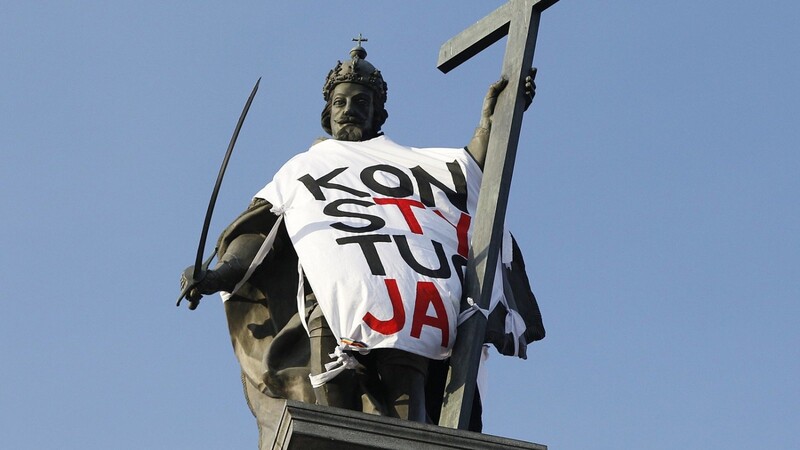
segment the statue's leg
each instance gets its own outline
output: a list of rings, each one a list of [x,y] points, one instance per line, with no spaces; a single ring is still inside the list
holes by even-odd
[[[311,357],[310,364],[310,371],[313,376],[325,372],[324,365],[332,361],[331,356],[337,346],[337,342],[330,329],[318,305],[313,308],[309,316],[308,324],[309,328]],[[353,370],[346,370],[322,386],[314,389],[316,396],[316,403],[320,405],[333,406],[353,410],[361,410],[361,401],[357,394],[357,382]]]
[[[424,357],[396,349],[380,349],[372,351],[376,365],[384,390],[385,400],[389,415],[395,417],[423,423],[427,420],[425,401],[425,387],[428,364],[428,359]]]

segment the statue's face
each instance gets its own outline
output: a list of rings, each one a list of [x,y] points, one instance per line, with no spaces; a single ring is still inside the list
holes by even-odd
[[[341,83],[336,85],[331,93],[331,133],[334,139],[346,141],[361,141],[373,138],[376,133],[372,130],[374,113],[373,96],[373,91],[367,87],[356,83]]]

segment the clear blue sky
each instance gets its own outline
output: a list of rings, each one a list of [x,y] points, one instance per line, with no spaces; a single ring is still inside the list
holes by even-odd
[[[470,139],[487,85],[498,78],[502,48],[498,46],[446,76],[434,69],[440,44],[503,2],[462,0],[371,2],[11,1],[0,5],[0,211],[2,301],[0,305],[0,449],[219,449],[256,447],[256,428],[243,399],[221,303],[212,297],[196,311],[175,308],[179,274],[193,260],[204,212],[218,167],[244,101],[257,77],[264,78],[231,162],[211,228],[215,236],[288,159],[319,137],[322,81],[337,59],[346,58],[353,36],[363,32],[370,60],[382,70],[389,84],[387,135],[397,142],[418,146],[462,146]],[[525,118],[508,220],[523,249],[549,334],[532,348],[527,362],[494,356],[490,364],[491,390],[485,416],[487,433],[544,443],[555,449],[800,449],[800,110],[800,33],[796,30],[800,7],[796,1],[598,2],[562,0],[543,15],[537,50],[537,98]]]

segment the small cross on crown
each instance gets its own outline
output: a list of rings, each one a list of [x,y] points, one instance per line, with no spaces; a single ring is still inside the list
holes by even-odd
[[[357,44],[360,48],[362,42],[366,42],[369,40],[365,38],[364,38],[360,32],[358,36],[358,37],[352,39],[352,41],[357,42]]]

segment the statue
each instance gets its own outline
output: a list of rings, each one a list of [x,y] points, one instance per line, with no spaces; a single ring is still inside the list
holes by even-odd
[[[257,194],[247,209],[224,230],[217,243],[218,262],[213,269],[196,272],[191,265],[180,279],[188,300],[197,303],[202,296],[222,292],[234,350],[242,368],[242,379],[248,404],[258,421],[261,435],[273,432],[262,418],[274,413],[280,398],[373,413],[420,422],[437,423],[447,367],[444,361],[452,347],[459,304],[466,302],[460,296],[468,244],[467,235],[477,193],[473,181],[483,169],[497,96],[508,83],[503,79],[491,85],[484,101],[479,125],[466,149],[429,149],[433,164],[439,162],[446,184],[419,160],[428,158],[425,150],[398,146],[382,135],[381,127],[386,120],[387,85],[380,71],[367,61],[360,35],[348,61],[338,63],[328,74],[323,89],[322,127],[333,139],[317,141],[310,149],[285,165],[270,184]],[[487,339],[502,353],[525,357],[525,344],[545,337],[537,303],[531,291],[519,248],[509,239],[507,265],[503,270],[506,294],[516,299],[515,311],[503,304],[491,311]],[[416,271],[416,302],[402,299],[412,291],[401,289],[389,273],[393,262],[384,259],[390,247],[396,260]],[[412,241],[429,225],[425,220],[434,220],[452,236],[425,240],[426,249]],[[344,317],[374,297],[384,298],[387,309],[371,308],[351,319]],[[353,266],[334,268],[344,275],[330,276],[338,254],[354,250]],[[385,216],[371,213],[382,206],[409,235],[398,234]],[[526,109],[534,94],[534,68],[524,86]],[[503,327],[507,313],[525,322],[513,333]],[[328,222],[296,219],[304,214],[322,214]],[[361,151],[371,159],[362,166],[347,159],[358,156]],[[302,205],[319,205],[320,211],[305,213]],[[347,271],[370,281],[347,280]],[[340,181],[350,173],[359,186]],[[318,171],[303,173],[311,163],[321,165]],[[394,340],[402,328],[410,337]],[[471,428],[480,431],[480,415]],[[408,160],[401,171],[397,158]],[[333,237],[317,237],[327,232],[338,233]],[[324,262],[325,247],[333,250]],[[304,239],[319,239],[310,244],[300,243]],[[446,250],[439,241],[451,242]],[[497,298],[504,297],[502,285]]]

